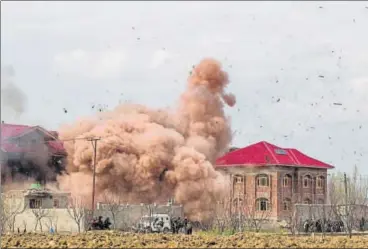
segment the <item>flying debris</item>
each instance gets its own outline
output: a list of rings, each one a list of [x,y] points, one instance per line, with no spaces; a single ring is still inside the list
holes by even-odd
[[[67,109],[65,108],[63,108],[64,113],[68,113]]]

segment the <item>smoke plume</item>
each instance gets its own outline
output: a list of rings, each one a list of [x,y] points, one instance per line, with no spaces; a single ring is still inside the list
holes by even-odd
[[[228,193],[227,181],[213,166],[216,158],[226,152],[231,141],[231,131],[229,122],[224,113],[224,103],[230,106],[235,105],[235,97],[231,94],[226,94],[225,89],[228,83],[228,74],[222,70],[220,63],[212,59],[203,59],[193,70],[188,80],[186,91],[181,95],[178,107],[173,110],[156,110],[140,105],[125,104],[117,107],[113,111],[101,113],[97,116],[79,120],[73,124],[62,127],[59,132],[60,138],[65,140],[80,137],[101,137],[97,144],[96,177],[96,201],[102,201],[104,194],[118,195],[124,202],[135,203],[159,203],[166,202],[169,198],[174,197],[175,201],[183,205],[185,214],[192,220],[203,221],[211,217],[215,204]],[[61,176],[58,180],[61,188],[75,195],[81,195],[89,204],[91,199],[93,163],[94,150],[91,142],[81,139],[66,141],[64,145],[68,153],[67,164],[68,175]]]
[[[24,93],[14,82],[14,78],[15,74],[13,66],[5,66],[1,68],[1,107],[2,119],[7,121],[12,120],[16,120],[25,112],[27,103],[27,97]]]

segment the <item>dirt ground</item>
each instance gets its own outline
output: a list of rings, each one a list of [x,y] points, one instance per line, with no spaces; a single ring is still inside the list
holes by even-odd
[[[368,242],[368,235],[360,236],[354,236],[350,239],[345,236],[328,236],[323,238],[319,235],[313,236],[305,236],[293,237],[282,235],[270,234],[242,233],[231,235],[220,235],[201,233],[190,235],[154,234],[138,234],[109,231],[107,232],[90,232],[70,235],[50,234],[36,234],[32,233],[5,235],[1,237],[1,248],[110,248],[193,248],[297,248],[367,248]]]

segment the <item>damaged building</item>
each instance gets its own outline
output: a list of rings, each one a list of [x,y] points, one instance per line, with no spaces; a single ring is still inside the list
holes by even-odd
[[[39,126],[31,126],[10,124],[2,123],[1,126],[1,180],[2,184],[9,182],[23,181],[29,179],[33,179],[42,183],[56,181],[56,176],[64,170],[66,154],[63,144],[58,138],[58,133],[53,131],[48,131]]]

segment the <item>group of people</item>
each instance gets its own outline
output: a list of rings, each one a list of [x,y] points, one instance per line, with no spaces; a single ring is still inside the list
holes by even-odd
[[[192,228],[193,230],[192,223],[186,218],[183,219],[183,220],[179,217],[173,217],[171,220],[171,225],[172,233],[174,234],[178,234],[180,230],[182,230],[183,229],[185,234],[189,235],[192,234]]]
[[[99,216],[98,219],[94,218],[92,220],[91,229],[94,230],[109,230],[111,225],[111,223],[109,217],[107,217],[103,222],[103,217],[101,216]]]
[[[340,232],[344,231],[344,223],[340,220],[319,219],[318,219],[308,219],[304,221],[303,225],[303,229],[305,233],[311,232],[315,232],[319,233],[324,232]]]

